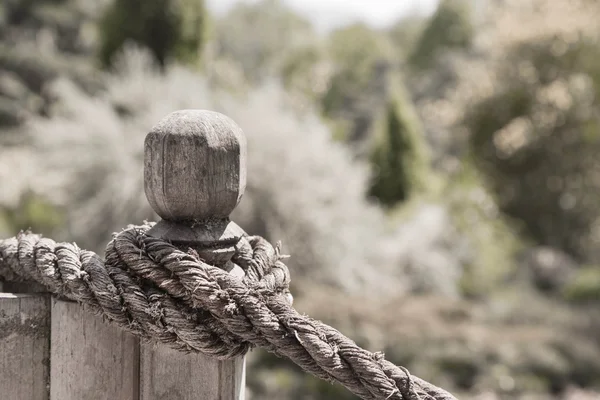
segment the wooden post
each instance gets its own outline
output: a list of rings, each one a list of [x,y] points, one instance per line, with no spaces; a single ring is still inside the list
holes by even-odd
[[[0,293],[0,399],[31,400],[88,400],[104,398],[119,400],[243,400],[245,391],[245,361],[243,357],[228,361],[217,361],[201,354],[185,354],[160,345],[140,345],[138,339],[87,311],[77,303],[52,299],[46,294],[27,294],[17,295]],[[219,113],[197,110],[185,110],[170,114],[147,135],[145,146],[145,192],[152,207],[163,218],[149,233],[185,248],[193,247],[203,259],[241,277],[244,272],[231,262],[235,246],[245,232],[228,218],[244,193],[246,175],[245,168],[246,146],[242,131],[231,119]],[[38,290],[36,285],[5,282],[3,290]]]
[[[244,192],[246,180],[246,142],[242,131],[231,119],[219,113],[202,110],[181,110],[167,116],[146,136],[144,170],[145,192],[151,206],[162,219],[150,230],[149,234],[170,241],[175,245],[196,250],[203,259],[236,275],[243,275],[243,271],[231,262],[234,251],[234,247],[244,233],[241,228],[229,220],[229,216],[239,202]],[[244,400],[245,375],[243,358],[227,361],[218,361],[202,355],[185,355],[160,345],[153,346],[143,345],[141,353],[141,400],[175,399],[182,400]]]
[[[27,400],[49,400],[49,375],[50,367],[49,352],[50,340],[49,295],[37,294],[18,294],[0,293],[0,398],[4,399]]]
[[[104,322],[101,317],[92,314],[78,303],[58,300],[52,300],[50,341],[51,345],[50,400],[95,400],[101,398],[120,400],[138,399],[139,387],[139,340],[131,334],[114,325]]]
[[[0,282],[0,398],[7,398],[18,400],[50,400],[50,327],[51,314],[50,307],[50,296],[42,285],[34,282]]]

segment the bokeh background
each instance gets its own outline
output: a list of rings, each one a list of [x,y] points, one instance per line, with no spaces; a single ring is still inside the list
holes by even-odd
[[[293,274],[292,289],[298,310],[331,324],[371,351],[383,350],[389,360],[465,399],[600,399],[600,3],[595,0],[450,0],[416,2],[356,1],[292,1],[264,0],[251,2],[186,0],[1,0],[0,5],[0,237],[9,237],[26,228],[100,252],[113,233],[130,224],[156,219],[145,198],[142,183],[143,138],[166,113],[183,108],[213,109],[231,116],[246,132],[249,144],[248,189],[233,217],[247,232],[283,242]],[[314,379],[286,361],[257,350],[248,355],[248,398],[301,400],[356,399],[343,388]]]

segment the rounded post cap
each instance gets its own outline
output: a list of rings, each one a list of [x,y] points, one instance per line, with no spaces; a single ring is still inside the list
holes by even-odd
[[[246,139],[240,127],[230,118],[217,112],[205,110],[180,110],[169,114],[156,125],[146,137],[144,156],[144,184],[146,196],[151,206],[160,217],[168,221],[196,221],[227,218],[240,201],[246,187]]]

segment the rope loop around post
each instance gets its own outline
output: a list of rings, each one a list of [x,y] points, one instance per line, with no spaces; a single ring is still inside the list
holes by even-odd
[[[106,247],[105,262],[95,253],[79,249],[75,244],[59,243],[28,232],[0,242],[0,280],[31,280],[42,284],[55,295],[82,303],[89,309],[143,339],[163,343],[183,352],[200,352],[222,360],[243,355],[253,346],[261,347],[279,356],[289,358],[308,372],[327,381],[340,383],[363,399],[432,400],[454,400],[453,395],[410,374],[405,368],[396,366],[385,359],[381,353],[372,353],[361,348],[334,328],[298,313],[291,305],[289,289],[290,275],[278,248],[259,236],[244,236],[236,245],[232,261],[244,271],[244,277],[232,275],[223,269],[204,261],[194,249],[183,250],[161,239],[147,235],[154,223],[140,226],[131,226],[116,235]]]

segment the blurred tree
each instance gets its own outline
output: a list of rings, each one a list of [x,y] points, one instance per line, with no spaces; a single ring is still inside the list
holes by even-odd
[[[430,68],[440,54],[447,49],[464,49],[470,46],[474,36],[474,27],[471,20],[470,5],[467,0],[442,0],[437,10],[424,30],[418,40],[408,60],[410,65],[416,69],[426,69]]]
[[[561,248],[581,261],[594,263],[600,260],[600,162],[598,155],[600,151],[600,48],[596,37],[580,35],[548,35],[514,45],[507,54],[507,60],[500,74],[500,84],[495,93],[479,102],[464,118],[469,131],[472,155],[478,166],[486,175],[490,186],[497,196],[501,209],[510,215],[523,220],[530,235],[542,244]]]
[[[307,45],[291,51],[287,54],[282,63],[281,70],[281,74],[283,85],[292,95],[297,94],[312,104],[319,101],[327,89],[330,75],[330,64],[323,48],[315,44],[316,45]]]
[[[377,142],[372,153],[372,161],[375,172],[373,180],[371,184],[370,193],[385,205],[389,207],[406,200],[418,186],[423,184],[425,179],[424,173],[429,168],[425,150],[424,136],[409,99],[400,88],[396,87],[382,114],[376,135]]]
[[[283,62],[288,54],[295,49],[303,48],[314,40],[314,34],[312,26],[308,21],[291,10],[280,0],[263,0],[253,3],[239,2],[222,18],[216,22],[215,43],[217,56],[239,64],[246,78],[254,84],[274,75],[278,76]]]
[[[422,34],[424,28],[427,21],[422,17],[414,15],[412,16],[404,17],[392,25],[388,32],[388,35],[396,51],[403,60],[410,55],[415,45]]]
[[[347,141],[358,155],[366,155],[371,144],[369,134],[377,114],[387,101],[389,95],[388,90],[388,82],[393,69],[393,50],[388,38],[380,32],[374,30],[363,24],[356,24],[336,30],[330,35],[327,50],[332,62],[332,69],[328,87],[322,98],[321,103],[324,116],[333,121],[338,131],[337,136]]]
[[[333,32],[329,39],[328,51],[334,65],[335,72],[331,80],[330,88],[323,100],[323,108],[326,115],[341,115],[345,112],[349,112],[362,96],[368,94],[364,91],[368,89],[374,78],[373,74],[379,65],[390,58],[390,49],[384,41],[384,37],[365,25],[361,24],[355,24]]]
[[[107,9],[100,23],[101,35],[100,57],[102,62],[105,66],[110,66],[115,55],[127,41],[132,41],[150,49],[157,62],[163,67],[169,60],[174,59],[190,62],[197,61],[205,39],[206,21],[207,16],[203,0],[156,0],[152,1],[136,0],[114,0],[113,4]]]

